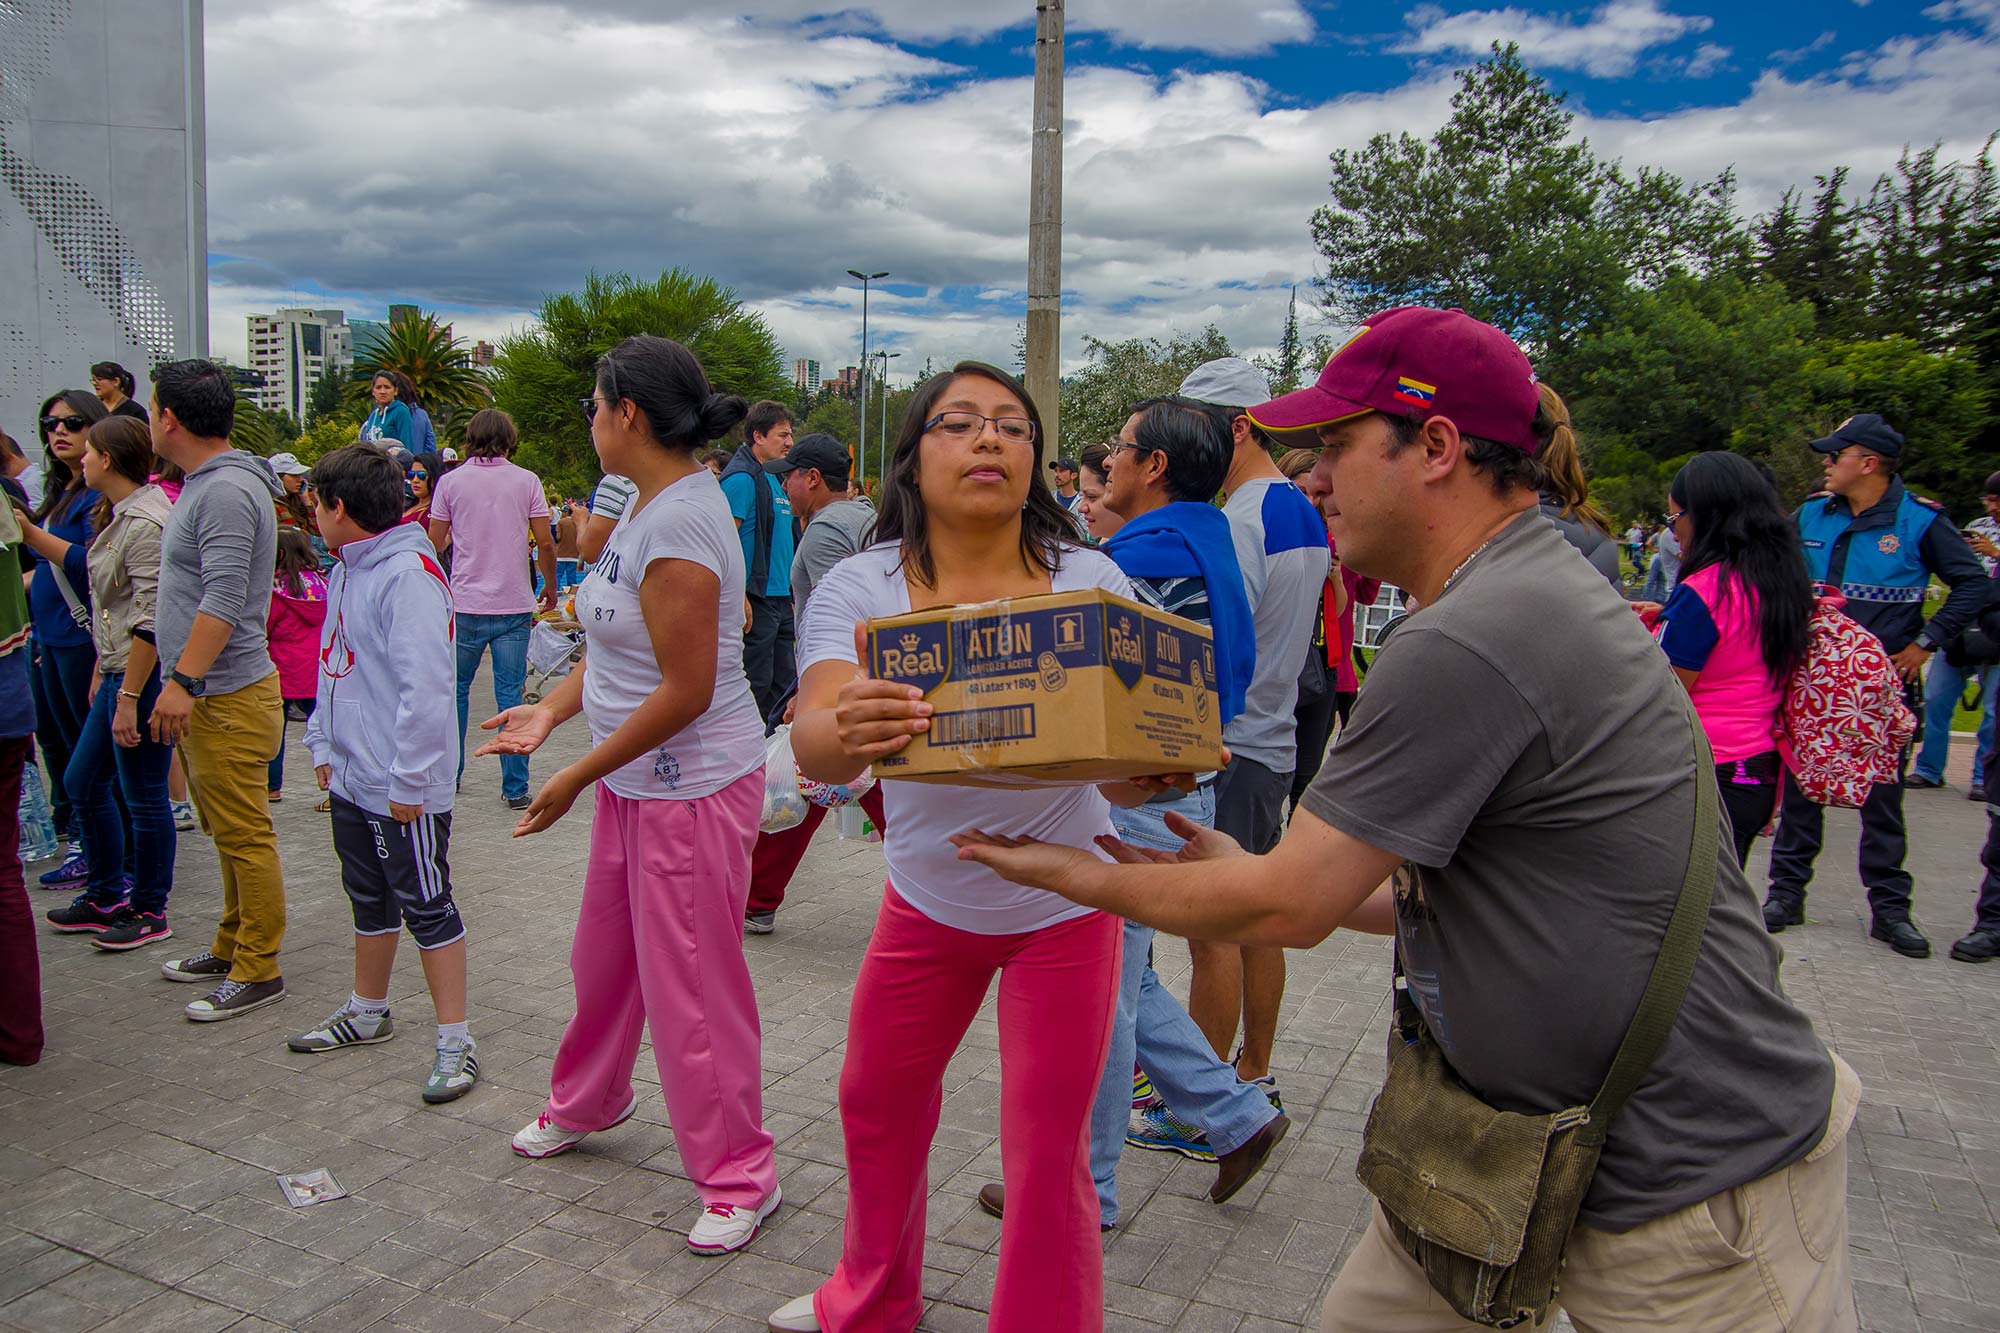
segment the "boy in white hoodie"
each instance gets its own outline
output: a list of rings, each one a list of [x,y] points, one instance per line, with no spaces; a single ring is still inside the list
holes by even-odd
[[[447,857],[459,743],[452,710],[438,705],[456,689],[456,648],[449,584],[422,529],[403,523],[403,477],[397,463],[373,444],[338,448],[321,459],[309,476],[321,535],[340,558],[329,580],[328,611],[322,631],[316,707],[304,734],[320,787],[331,792],[332,832],[355,922],[354,993],[323,1024],[288,1041],[293,1051],[318,1053],[388,1040],[394,1034],[387,996],[400,930],[406,924],[419,947],[438,1022],[435,1061],[422,1096],[427,1103],[453,1101],[471,1088],[479,1071],[466,1021],[466,948],[464,927],[452,897]]]

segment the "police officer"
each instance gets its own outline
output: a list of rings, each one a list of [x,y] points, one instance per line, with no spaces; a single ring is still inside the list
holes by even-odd
[[[1905,439],[1879,415],[1868,413],[1849,418],[1831,436],[1811,442],[1824,459],[1826,491],[1810,498],[1796,513],[1809,569],[1815,582],[1837,587],[1846,600],[1846,613],[1879,638],[1905,682],[1914,687],[1929,657],[1975,619],[1986,598],[1986,574],[1980,561],[1937,503],[1910,493],[1897,474]],[[1860,871],[1872,912],[1871,935],[1907,958],[1928,958],[1931,944],[1910,919],[1912,878],[1903,868],[1906,846],[1902,784],[1877,783],[1861,809]],[[1762,914],[1772,934],[1804,921],[1803,904],[1823,835],[1823,811],[1787,779],[1770,866],[1770,883]],[[1948,598],[1926,625],[1921,606],[1933,573],[1950,587]]]

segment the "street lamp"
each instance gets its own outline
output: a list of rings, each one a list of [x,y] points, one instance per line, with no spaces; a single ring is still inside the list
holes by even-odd
[[[892,358],[900,357],[901,353],[878,350],[874,355],[881,363],[879,381],[881,388],[881,441],[878,456],[878,476],[886,476],[887,459],[886,442],[888,407],[887,398],[888,391],[887,380],[888,369],[887,361]]]
[[[867,394],[868,350],[868,330],[867,321],[869,286],[870,282],[888,277],[888,272],[864,273],[857,269],[848,269],[848,275],[862,282],[864,294],[863,303],[861,375],[859,389],[860,404],[857,461],[860,465],[861,481],[865,484],[866,400]]]

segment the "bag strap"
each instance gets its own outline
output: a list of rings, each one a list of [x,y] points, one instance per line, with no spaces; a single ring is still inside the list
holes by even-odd
[[[1675,1023],[1698,957],[1712,902],[1719,849],[1719,798],[1711,749],[1693,709],[1681,691],[1694,739],[1696,795],[1693,834],[1679,897],[1637,1011],[1615,1055],[1607,1077],[1589,1107],[1589,1119],[1578,1132],[1583,1143],[1602,1145],[1612,1122],[1657,1057]]]
[[[47,561],[62,596],[67,605],[72,620],[80,629],[89,628],[91,623],[90,613],[82,604],[76,591],[67,577],[60,561]]]

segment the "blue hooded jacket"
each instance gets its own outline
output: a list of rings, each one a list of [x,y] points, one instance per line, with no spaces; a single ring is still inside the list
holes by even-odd
[[[1243,712],[1246,694],[1256,669],[1256,642],[1254,624],[1227,517],[1212,505],[1180,500],[1141,515],[1127,524],[1101,547],[1129,577],[1150,579],[1200,577],[1207,587],[1217,668],[1216,689],[1224,724]]]

